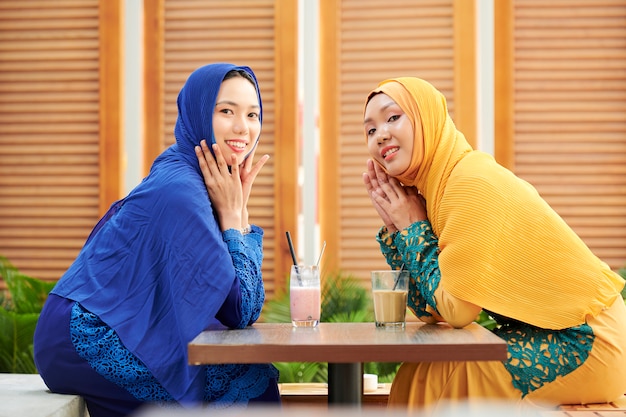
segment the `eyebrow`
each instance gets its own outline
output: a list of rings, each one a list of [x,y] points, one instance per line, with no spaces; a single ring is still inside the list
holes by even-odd
[[[382,106],[381,111],[383,111],[392,106],[397,104],[393,101],[391,101],[386,104]],[[371,122],[372,120],[372,118],[370,117],[366,119],[365,119],[363,123],[364,125]]]
[[[223,104],[230,105],[236,107],[240,107],[240,104],[229,100],[222,100],[224,101],[216,102],[216,106],[221,105],[225,105]],[[255,104],[255,105],[248,106],[255,109],[260,109],[260,106]]]

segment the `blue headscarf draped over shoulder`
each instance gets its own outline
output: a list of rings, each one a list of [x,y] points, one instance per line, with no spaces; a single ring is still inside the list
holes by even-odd
[[[214,142],[212,120],[217,95],[225,75],[232,70],[245,70],[258,85],[251,69],[224,63],[203,66],[191,74],[178,97],[179,114],[175,129],[176,143],[163,152],[155,161],[148,176],[125,198],[114,203],[92,231],[76,260],[61,278],[51,293],[79,302],[85,308],[95,314],[116,332],[125,346],[137,356],[175,399],[184,403],[202,398],[205,385],[203,367],[187,365],[187,344],[206,327],[216,323],[215,317],[235,281],[235,270],[209,198],[194,150],[202,139]]]

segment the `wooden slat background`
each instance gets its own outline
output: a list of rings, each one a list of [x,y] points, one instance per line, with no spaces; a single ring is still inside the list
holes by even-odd
[[[27,274],[46,279],[57,279],[75,256],[112,193],[103,188],[101,172],[116,163],[114,154],[102,160],[101,135],[111,125],[102,118],[102,58],[99,53],[103,1],[0,0],[0,251]],[[502,0],[512,7],[511,34],[511,169],[533,184],[600,257],[615,269],[626,266],[626,0]],[[453,118],[461,115],[460,97],[458,77],[468,65],[457,55],[459,25],[465,25],[456,11],[463,0],[402,0],[387,4],[349,0],[320,2],[322,17],[322,64],[321,99],[320,215],[322,238],[331,241],[325,255],[326,262],[368,281],[369,270],[386,266],[372,238],[380,223],[369,203],[360,179],[366,155],[360,120],[364,96],[378,81],[389,76],[413,74],[430,80],[445,93]],[[189,72],[199,65],[218,59],[250,64],[259,75],[265,106],[264,130],[259,152],[272,154],[253,196],[255,220],[266,229],[266,275],[269,281],[284,282],[286,251],[284,229],[294,229],[298,198],[295,192],[295,171],[287,162],[297,157],[297,135],[282,127],[290,114],[298,114],[295,101],[278,104],[278,96],[296,87],[290,72],[296,71],[277,46],[281,41],[296,42],[295,19],[277,17],[286,3],[276,0],[241,0],[233,1],[165,0],[161,58],[164,83],[160,148],[172,143],[176,95]],[[496,20],[496,38],[500,27],[508,22]],[[496,149],[508,138],[497,137]]]
[[[516,0],[514,4],[514,157],[514,171],[537,187],[540,193],[571,226],[597,255],[615,269],[626,267],[626,0],[557,0],[548,2],[537,0]]]
[[[41,279],[57,280],[74,258],[99,215],[99,25],[98,0],[70,1],[0,0],[0,252],[25,273]]]

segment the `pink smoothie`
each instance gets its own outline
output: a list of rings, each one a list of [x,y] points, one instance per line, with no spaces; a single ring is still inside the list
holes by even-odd
[[[306,287],[292,286],[290,289],[290,303],[291,319],[295,321],[318,320],[320,319],[320,306],[321,302],[320,289],[319,287]]]

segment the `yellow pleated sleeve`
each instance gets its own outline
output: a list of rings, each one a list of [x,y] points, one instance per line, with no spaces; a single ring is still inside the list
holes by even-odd
[[[439,237],[440,252],[439,261],[443,289],[458,297],[500,314],[544,328],[557,329],[571,327],[585,322],[587,315],[595,316],[615,300],[624,284],[623,280],[593,253],[556,212],[543,200],[532,186],[497,164],[490,155],[475,151],[465,157],[458,163],[449,178],[434,220]]]

